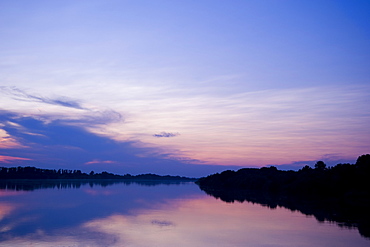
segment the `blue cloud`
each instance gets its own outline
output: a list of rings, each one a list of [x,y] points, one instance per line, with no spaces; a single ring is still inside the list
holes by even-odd
[[[152,136],[160,138],[163,137],[168,137],[166,138],[170,137],[174,137],[179,135],[179,133],[172,133],[166,132],[162,132],[158,134],[155,134]]]
[[[33,95],[26,92],[18,88],[14,87],[0,87],[0,89],[3,93],[14,96],[13,97],[13,99],[21,101],[30,101],[44,103],[53,105],[57,105],[65,107],[73,108],[78,109],[85,109],[77,101],[63,97],[62,97],[55,99],[44,97]]]
[[[205,176],[211,173],[219,172],[228,169],[237,169],[241,167],[222,166],[212,165],[205,165],[200,162],[180,159],[172,158],[170,153],[166,154],[161,150],[153,148],[138,147],[137,143],[133,141],[116,141],[104,136],[97,135],[86,130],[79,123],[76,127],[69,122],[57,121],[53,121],[47,124],[40,120],[30,117],[21,117],[13,113],[0,110],[0,127],[4,130],[13,138],[27,148],[18,147],[18,148],[0,148],[1,155],[20,157],[30,159],[26,161],[18,161],[17,165],[21,165],[34,166],[42,168],[63,169],[79,169],[85,172],[93,170],[97,172],[106,171],[120,174],[124,174],[128,173],[132,174],[153,173],[164,175],[177,175],[195,177]],[[14,164],[2,164],[8,166],[14,166]]]

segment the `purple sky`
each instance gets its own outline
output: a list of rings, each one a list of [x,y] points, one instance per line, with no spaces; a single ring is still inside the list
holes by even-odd
[[[39,167],[107,171],[115,173],[149,173],[194,176],[202,176],[221,170],[274,165],[287,169],[296,169],[322,160],[331,165],[341,162],[354,162],[358,156],[370,152],[370,1],[297,1],[293,0],[235,1],[202,0],[192,1],[129,1],[115,0],[63,1],[0,1],[0,166],[30,165]]]

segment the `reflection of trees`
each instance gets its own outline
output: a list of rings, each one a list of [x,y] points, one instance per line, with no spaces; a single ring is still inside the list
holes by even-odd
[[[96,186],[100,186],[104,187],[109,186],[116,184],[130,185],[131,184],[138,184],[144,186],[153,186],[167,184],[178,184],[185,183],[182,181],[177,181],[155,180],[137,180],[133,179],[129,180],[109,179],[98,179],[94,180],[86,179],[76,179],[70,180],[64,179],[42,180],[44,179],[36,180],[38,179],[30,180],[23,180],[20,179],[16,180],[0,180],[0,189],[22,191],[31,191],[39,189],[66,189],[73,188],[77,189],[83,186],[89,186],[91,187]]]
[[[298,211],[306,215],[313,216],[319,221],[322,222],[327,221],[336,223],[339,227],[353,228],[357,228],[363,237],[370,238],[370,214],[369,209],[366,205],[351,204],[351,202],[320,197],[284,196],[268,192],[255,191],[219,190],[214,190],[207,188],[201,188],[203,191],[212,196],[228,203],[232,203],[236,201],[241,202],[246,202],[257,203],[272,209],[279,207],[283,207],[291,210],[292,211]]]
[[[246,168],[235,171],[230,170],[215,174],[199,179],[196,183],[207,193],[226,202],[241,201],[246,201],[258,203],[273,208],[280,206],[294,210],[298,210],[307,215],[314,215],[320,222],[325,220],[337,222],[339,226],[352,227],[357,227],[362,235],[370,238],[370,200],[370,154],[360,156],[357,160],[356,164],[339,164],[333,167],[326,167],[325,162],[319,161],[315,164],[315,170],[307,166],[296,172],[294,171],[280,171],[274,167],[257,169],[250,169]]]

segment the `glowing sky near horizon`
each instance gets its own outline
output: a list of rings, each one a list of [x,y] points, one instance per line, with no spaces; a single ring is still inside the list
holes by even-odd
[[[222,167],[309,164],[318,160],[337,162],[354,162],[358,156],[370,152],[370,22],[368,1],[210,1],[117,1],[113,0],[65,1],[0,1],[0,159],[1,165],[36,164],[49,168],[67,166],[85,170],[90,168],[122,172],[143,172],[176,173],[176,169],[171,170],[171,161],[182,167],[179,171],[186,173],[186,167],[216,165]],[[90,146],[88,142],[77,145],[74,139],[80,134],[101,142],[99,148]],[[162,159],[166,164],[156,169]],[[70,141],[62,140],[61,136],[70,137]],[[127,154],[120,157],[121,147]],[[111,146],[103,146],[111,140]]]

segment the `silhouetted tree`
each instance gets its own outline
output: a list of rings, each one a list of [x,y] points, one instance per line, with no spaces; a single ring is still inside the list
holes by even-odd
[[[305,166],[301,169],[298,171],[306,172],[310,171],[313,169],[309,166],[307,165]]]
[[[315,166],[314,164],[315,169],[320,170],[321,170],[321,171],[326,169],[326,165],[323,161],[319,161],[317,162],[316,162]]]

